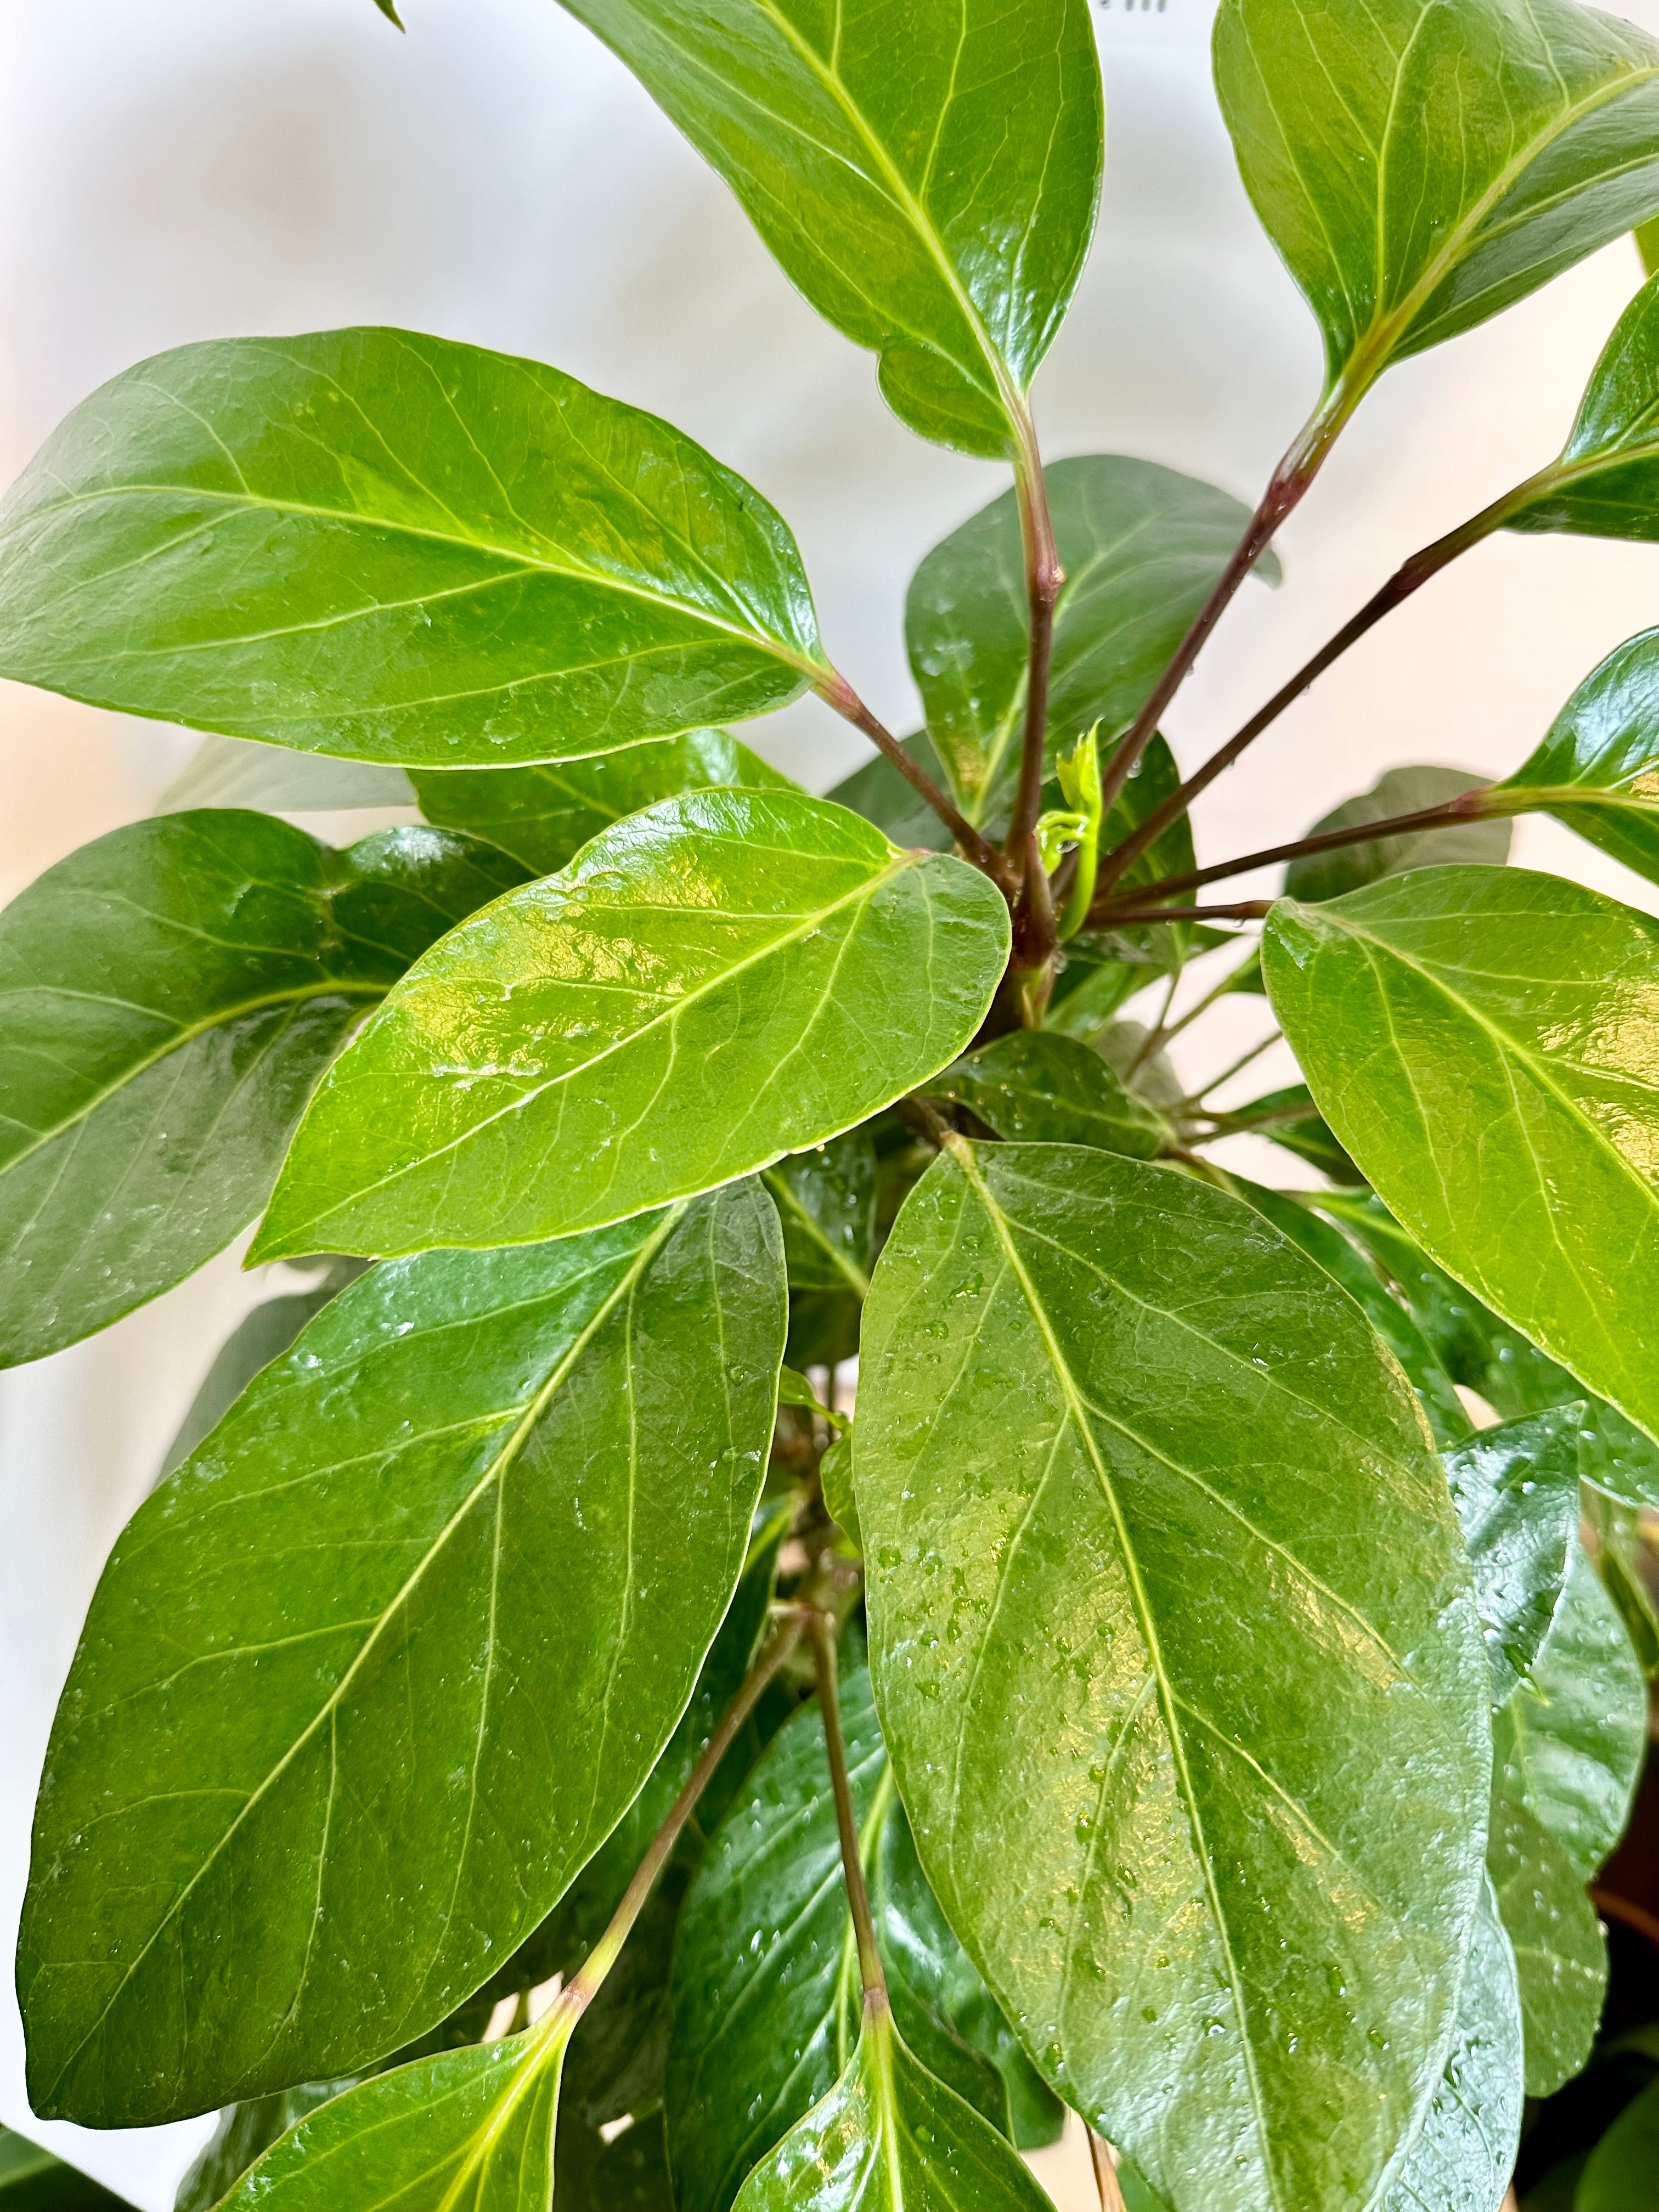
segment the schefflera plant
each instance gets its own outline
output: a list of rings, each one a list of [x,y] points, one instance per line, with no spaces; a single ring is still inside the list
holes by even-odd
[[[0,917],[0,1341],[12,1363],[73,1344],[174,1284],[258,1218],[252,1254],[317,1274],[241,1326],[101,1578],[51,1739],[16,1969],[35,2110],[109,2128],[226,2109],[179,2201],[247,2212],[1011,2210],[1043,2201],[1018,2153],[1085,2118],[1105,2201],[1195,2212],[1499,2205],[1522,2106],[1573,2076],[1595,2036],[1607,1956],[1586,1887],[1620,1838],[1644,1750],[1639,1513],[1659,1504],[1659,923],[1614,898],[1506,865],[1510,817],[1542,810],[1659,881],[1659,630],[1620,647],[1502,783],[1413,768],[1273,850],[1197,865],[1189,807],[1349,642],[1496,529],[1659,539],[1659,283],[1619,324],[1558,459],[1413,562],[1253,721],[1183,776],[1158,730],[1184,676],[1373,382],[1659,212],[1659,46],[1571,0],[1222,0],[1216,82],[1246,186],[1325,334],[1328,384],[1254,514],[1212,486],[1121,455],[1042,461],[1027,396],[1087,252],[1103,171],[1102,85],[1085,0],[860,0],[829,16],[745,0],[570,0],[732,186],[790,280],[857,344],[912,430],[1012,472],[1012,484],[922,562],[904,615],[925,726],[896,739],[827,653],[791,531],[758,492],[671,426],[542,365],[392,330],[189,345],[120,375],[76,409],[9,495],[0,537],[0,672],[214,734],[172,811],[76,853]],[[1305,1080],[1225,1113],[1175,1079],[1164,1047],[1231,992],[1266,990]],[[769,769],[726,727],[813,691],[880,755],[825,799]],[[279,812],[392,798],[425,818],[332,852]],[[1251,1127],[1299,1158],[1299,1188],[1246,1182],[1208,1149]],[[1282,860],[1281,899],[1213,904],[1207,886]],[[1186,966],[1244,947],[1173,1021]]]

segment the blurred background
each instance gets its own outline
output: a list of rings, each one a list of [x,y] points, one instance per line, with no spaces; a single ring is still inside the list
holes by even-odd
[[[677,423],[755,483],[794,526],[813,580],[827,647],[890,725],[915,726],[900,626],[906,580],[932,544],[1004,488],[999,471],[921,444],[885,411],[872,367],[796,297],[725,191],[619,65],[550,0],[404,0],[401,39],[368,0],[0,0],[0,477],[9,481],[60,417],[97,384],[149,353],[198,338],[386,321],[544,359]],[[1317,394],[1321,362],[1313,325],[1248,208],[1209,86],[1210,0],[1095,0],[1108,90],[1109,167],[1100,232],[1079,296],[1035,393],[1046,455],[1127,452],[1208,477],[1251,503]],[[224,1334],[286,1272],[242,1274],[234,1251],[168,1297],[93,1340],[0,1382],[0,2116],[158,2212],[209,2124],[106,2136],[30,2119],[9,1969],[36,1782],[54,1705],[98,1571]],[[1474,512],[1559,448],[1591,364],[1642,271],[1625,240],[1482,330],[1389,373],[1282,538],[1284,587],[1243,593],[1167,724],[1188,765],[1230,732],[1413,550]],[[1356,650],[1200,805],[1200,860],[1282,841],[1395,764],[1431,759],[1497,776],[1528,752],[1577,682],[1619,641],[1659,620],[1659,549],[1500,535],[1457,566]],[[0,684],[0,901],[85,841],[150,811],[198,738]],[[741,734],[816,790],[869,757],[857,736],[810,700]],[[1522,824],[1516,856],[1652,907],[1659,893],[1549,823]],[[1267,1030],[1261,1000],[1230,1000],[1206,1030],[1205,1073]],[[1071,2151],[1044,2170],[1063,2212],[1097,2201]],[[397,816],[295,817],[341,842]],[[1626,0],[1620,11],[1659,33],[1659,0]],[[1284,1079],[1271,1056],[1244,1079],[1243,1097]]]

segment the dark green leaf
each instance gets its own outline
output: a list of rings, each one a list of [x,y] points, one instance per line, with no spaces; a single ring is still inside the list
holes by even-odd
[[[1528,1681],[1554,1620],[1578,1533],[1577,1408],[1569,1407],[1488,1430],[1444,1454],[1445,1470],[1474,1568],[1476,1598],[1491,1669],[1492,1708],[1498,1709]]]
[[[1493,1798],[1488,1860],[1503,1922],[1515,1952],[1524,2026],[1526,2092],[1529,2097],[1549,2096],[1582,2069],[1592,2049],[1606,1995],[1608,1966],[1605,1938],[1584,1887],[1560,1846],[1528,1813],[1500,1793]]]
[[[1231,556],[1249,520],[1248,508],[1216,488],[1152,464],[1113,455],[1059,461],[1044,471],[1058,550],[1066,576],[1055,608],[1048,720],[1049,749],[1073,743],[1097,720],[1109,738],[1132,722]],[[905,617],[909,655],[933,741],[969,819],[989,823],[1007,804],[1018,763],[1029,670],[1029,596],[1016,495],[1011,490],[977,514],[928,554],[911,583]],[[1276,581],[1279,568],[1271,556],[1257,572]],[[1114,823],[1107,845],[1127,832]]]
[[[500,901],[423,960],[331,1072],[301,1127],[254,1249],[262,1259],[324,1249],[390,1254],[441,1244],[494,1245],[568,1233],[726,1182],[848,1129],[936,1073],[976,1032],[1003,971],[1010,941],[1007,907],[988,879],[954,857],[903,855],[856,816],[804,794],[710,791],[667,801],[603,833],[563,874]]]
[[[853,1430],[848,1429],[826,1450],[820,1462],[819,1475],[824,1504],[832,1517],[861,1553],[863,1547],[862,1533],[857,1509],[854,1467],[854,1440]]]
[[[792,780],[771,768],[753,750],[720,729],[702,729],[596,757],[520,769],[417,771],[411,786],[428,821],[472,832],[515,855],[538,877],[563,868],[581,847],[619,819],[683,792],[713,787],[794,789]]]
[[[1489,1760],[1486,1674],[1460,1534],[1415,1401],[1363,1317],[1310,1261],[1235,1199],[1185,1175],[1079,1148],[968,1145],[955,1139],[908,1201],[879,1262],[867,1310],[857,1443],[877,1690],[921,1856],[944,1910],[1043,2073],[1180,2208],[1367,2203],[1443,2067],[1477,1891]]]
[[[1048,1031],[1018,1031],[1005,1036],[946,1069],[927,1086],[931,1092],[967,1108],[997,1135],[1008,1139],[1089,1145],[1132,1157],[1151,1159],[1171,1139],[1170,1126],[1161,1114],[1130,1092],[1098,1054],[1069,1036]]]
[[[1026,0],[1014,11],[985,0],[910,0],[899,18],[882,0],[851,0],[831,13],[739,0],[563,0],[621,58],[734,191],[794,285],[846,336],[879,354],[881,390],[900,418],[922,435],[978,454],[1005,456],[1017,445],[1023,396],[1064,314],[1091,237],[1103,155],[1102,87],[1085,0]]]
[[[1505,520],[1505,527],[1523,531],[1564,531],[1647,543],[1659,537],[1659,283],[1644,284],[1621,317],[1594,371],[1567,445],[1557,463],[1543,474],[1541,489]]]
[[[499,766],[605,752],[642,738],[766,712],[795,696],[823,669],[808,586],[789,530],[751,488],[668,425],[540,364],[398,331],[368,329],[189,345],[143,363],[103,386],[68,417],[0,507],[0,673],[110,707],[319,753],[430,767]]]
[[[835,2082],[848,2063],[858,2035],[860,1992],[821,1722],[816,1702],[798,1714],[772,1743],[708,1846],[684,1908],[674,1968],[674,2018],[667,2085],[668,2129],[678,2212],[726,2212],[749,2171]],[[860,1668],[843,1681],[842,1716],[854,1802],[883,1955],[902,2026],[931,2066],[1000,2123],[1006,2117],[1006,2093],[999,2069],[963,2029],[965,2018],[981,2033],[989,1995],[947,1927],[921,1874],[873,1716],[868,1674]]]
[[[866,2006],[856,2048],[836,2087],[751,2174],[737,2200],[738,2212],[1053,2212],[1049,2202],[1004,2137],[917,2061],[901,2038],[887,2005]]]
[[[1655,2081],[1629,2103],[1592,2152],[1577,2185],[1574,2212],[1653,2212],[1659,2166],[1659,2081]]]
[[[17,1968],[35,2109],[106,2125],[153,2122],[361,2067],[442,2019],[539,1923],[632,1802],[679,1719],[742,1567],[770,1434],[783,1328],[783,1268],[774,1209],[752,1182],[617,1229],[526,1250],[438,1254],[376,1267],[327,1307],[133,1520],[106,1567],[52,1735]]]
[[[343,1260],[333,1262],[313,1289],[269,1299],[247,1315],[220,1349],[164,1456],[161,1474],[169,1474],[191,1455],[255,1376],[289,1346],[307,1323],[362,1270],[362,1261]]]
[[[25,2138],[0,2127],[0,2204],[6,2212],[131,2212],[126,2200],[119,2198],[91,2179]]]
[[[204,810],[113,830],[49,870],[0,915],[0,1364],[32,1360],[97,1330],[183,1278],[230,1241],[263,1205],[308,1092],[343,1038],[425,948],[473,909],[524,879],[517,863],[472,841],[421,827],[379,833],[340,854],[269,816]]]
[[[202,807],[240,807],[290,812],[415,806],[415,787],[401,768],[294,751],[287,747],[225,736],[206,738],[184,770],[167,787],[153,811],[161,814]]]
[[[1523,2028],[1516,1961],[1489,1887],[1474,1922],[1451,2055],[1419,2136],[1382,2202],[1381,2212],[1499,2212],[1514,2169],[1522,2116]]]
[[[1247,190],[1322,328],[1330,380],[1362,390],[1388,363],[1472,328],[1659,210],[1659,46],[1630,25],[1567,0],[1375,0],[1361,9],[1314,0],[1224,0],[1214,33],[1217,82]]]
[[[1522,810],[1540,808],[1651,881],[1659,879],[1659,630],[1647,630],[1621,645],[1584,680],[1532,757],[1492,794],[1492,800]]]
[[[1238,1109],[1230,1117],[1312,1165],[1336,1185],[1364,1185],[1363,1176],[1313,1104],[1311,1094],[1304,1084],[1279,1089]]]
[[[1532,1668],[1498,1713],[1493,1731],[1497,1786],[1550,1832],[1581,1882],[1593,1879],[1618,1844],[1628,1820],[1647,1743],[1647,1687],[1626,1627],[1583,1547],[1575,1540],[1570,1577]]]
[[[940,818],[884,756],[878,757],[833,787],[827,796],[879,827],[896,847],[938,851],[951,850],[951,837]],[[949,781],[925,731],[902,740],[903,748],[938,787],[944,789]]]
[[[1325,1116],[1386,1205],[1441,1265],[1536,1344],[1638,1424],[1659,1424],[1659,1196],[1650,1170],[1659,1151],[1659,922],[1581,887],[1536,873],[1467,867],[1420,870],[1314,908],[1281,900],[1267,921],[1264,959],[1273,1005]]]
[[[863,1299],[854,1291],[805,1292],[791,1296],[787,1358],[798,1367],[834,1367],[857,1355]]]
[[[1322,902],[1423,866],[1462,863],[1503,866],[1509,857],[1513,825],[1501,818],[1473,818],[1451,828],[1408,832],[1299,859],[1286,866],[1285,894],[1300,901]],[[1368,793],[1343,803],[1311,826],[1310,837],[1441,806],[1481,785],[1482,778],[1460,769],[1425,765],[1389,769]]]
[[[860,1299],[866,1294],[875,1255],[878,1164],[873,1136],[863,1127],[816,1149],[785,1158],[766,1172],[765,1180],[780,1212],[791,1291],[851,1292]]]

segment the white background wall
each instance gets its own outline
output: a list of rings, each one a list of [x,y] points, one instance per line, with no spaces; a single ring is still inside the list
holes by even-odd
[[[550,0],[405,0],[403,40],[362,0],[0,0],[0,477],[9,478],[57,420],[95,384],[146,354],[193,338],[386,320],[540,357],[675,421],[757,483],[797,529],[831,650],[890,722],[914,720],[899,629],[904,582],[932,544],[1003,487],[996,471],[921,445],[885,413],[870,366],[795,297],[726,194],[620,67]],[[1312,325],[1244,202],[1208,87],[1206,37],[1215,0],[1097,1],[1109,88],[1109,165],[1101,234],[1076,307],[1036,392],[1048,454],[1124,450],[1206,476],[1250,500],[1316,397],[1320,355]],[[1623,242],[1494,324],[1389,376],[1281,540],[1288,580],[1277,596],[1247,590],[1169,722],[1189,760],[1226,734],[1414,548],[1472,513],[1558,449],[1592,360],[1640,272]],[[1204,857],[1266,845],[1401,762],[1432,757],[1495,775],[1525,755],[1577,679],[1614,643],[1659,618],[1659,550],[1504,538],[1474,554],[1352,654],[1203,805]],[[0,1381],[0,1952],[9,1960],[36,1779],[53,1705],[99,1567],[222,1334],[273,1284],[238,1273],[234,1254],[101,1338]],[[195,744],[189,735],[0,685],[0,899],[87,839],[144,813]],[[9,1969],[0,1978],[0,2118],[37,2134],[149,2207],[163,2208],[200,2127],[98,2137],[28,2120]],[[819,788],[865,757],[856,737],[811,702],[743,733]],[[1520,855],[1654,906],[1655,894],[1550,825],[1526,825]],[[1659,0],[1625,0],[1624,12],[1659,33]],[[1259,1004],[1231,1012],[1243,1042],[1264,1024]]]

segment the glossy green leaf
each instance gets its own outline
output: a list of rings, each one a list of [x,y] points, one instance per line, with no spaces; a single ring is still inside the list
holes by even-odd
[[[1066,576],[1054,611],[1048,719],[1049,748],[1073,743],[1097,720],[1109,738],[1133,721],[1231,556],[1250,518],[1245,506],[1210,485],[1153,464],[1117,456],[1091,456],[1054,463],[1044,471],[1057,547]],[[1018,764],[1029,672],[1029,595],[1016,495],[1011,490],[979,512],[928,554],[910,585],[905,617],[908,653],[933,739],[969,819],[988,823],[1006,805]],[[1279,568],[1271,555],[1256,573],[1276,581]],[[1107,843],[1127,833],[1114,826]]]
[[[313,754],[297,753],[288,748],[224,735],[206,738],[183,771],[168,785],[153,811],[162,814],[203,807],[239,807],[290,812],[415,806],[415,787],[402,768]]]
[[[860,1298],[866,1295],[876,1250],[878,1162],[873,1138],[868,1128],[859,1128],[810,1152],[795,1154],[767,1170],[764,1178],[778,1207],[792,1291],[850,1292]]]
[[[1659,210],[1659,46],[1630,24],[1566,0],[1373,0],[1362,9],[1310,0],[1224,0],[1214,31],[1217,84],[1248,192],[1322,329],[1330,380],[1362,389],[1389,363],[1472,328]]]
[[[1514,2170],[1522,2117],[1523,2029],[1516,1960],[1489,1887],[1474,1919],[1458,2006],[1458,2022],[1450,2057],[1417,2141],[1381,2202],[1380,2212],[1499,2212]]]
[[[1474,1569],[1477,1604],[1490,1665],[1494,1711],[1528,1680],[1555,1617],[1578,1535],[1577,1410],[1573,1406],[1483,1431],[1444,1455],[1447,1476]]]
[[[1488,1771],[1487,1685],[1467,1563],[1443,1475],[1414,1399],[1362,1316],[1311,1261],[1237,1200],[1186,1175],[1079,1148],[968,1145],[955,1139],[912,1194],[884,1249],[867,1308],[858,1428],[858,1478],[878,1698],[921,1856],[942,1906],[1042,2072],[1182,2210],[1366,2202],[1405,2143],[1447,2056],[1479,1871]]]
[[[1285,867],[1285,896],[1306,902],[1322,902],[1391,876],[1430,865],[1504,865],[1509,856],[1513,826],[1507,819],[1473,818],[1455,827],[1406,833],[1299,859]],[[1307,835],[1315,836],[1443,805],[1480,786],[1483,779],[1459,769],[1426,765],[1388,770],[1368,793],[1343,803],[1313,824]]]
[[[1511,1324],[1639,1425],[1659,1424],[1659,1193],[1651,1176],[1659,1130],[1659,922],[1572,883],[1517,871],[1459,867],[1417,871],[1314,908],[1281,900],[1267,921],[1263,958],[1273,1005],[1325,1116],[1385,1204],[1437,1261]]]
[[[1503,1922],[1515,1953],[1524,2027],[1526,2093],[1530,2097],[1548,2096],[1582,2069],[1592,2049],[1606,1994],[1608,1968],[1606,1940],[1582,1881],[1559,1844],[1528,1812],[1499,1792],[1492,1802],[1488,1862]]]
[[[161,1472],[167,1474],[190,1456],[257,1375],[289,1347],[307,1323],[363,1270],[361,1261],[333,1261],[313,1288],[267,1300],[247,1315],[221,1347],[164,1456]]]
[[[1542,490],[1505,519],[1505,527],[1522,531],[1563,531],[1649,543],[1659,536],[1659,284],[1649,282],[1626,309],[1597,363],[1568,441],[1558,462],[1544,474]]]
[[[131,2212],[128,2203],[83,2173],[22,2136],[0,2126],[0,2205],[7,2212]]]
[[[770,1746],[708,1846],[684,1907],[674,1967],[673,2026],[667,2082],[669,2142],[678,2212],[726,2212],[749,2172],[832,2086],[848,2063],[859,2034],[860,1990],[821,1723],[816,1702],[795,1716]],[[904,2030],[931,2067],[1000,2124],[1006,2119],[1006,2093],[998,2067],[966,2031],[971,2027],[984,2043],[995,2006],[944,1920],[921,1873],[874,1719],[868,1674],[857,1668],[843,1682],[842,1719],[861,1848],[892,1998]]]
[[[563,869],[580,848],[618,820],[688,790],[720,787],[793,789],[793,782],[724,730],[703,729],[592,758],[520,769],[416,771],[410,785],[428,820],[484,837],[518,858],[537,876]]]
[[[1655,2081],[1629,2103],[1593,2149],[1578,2184],[1573,2212],[1652,2212],[1656,2197],[1656,2176],[1659,2176],[1659,2081]]]
[[[1462,1443],[1473,1434],[1473,1425],[1443,1364],[1410,1314],[1398,1304],[1369,1262],[1329,1224],[1321,1220],[1297,1199],[1229,1173],[1225,1185],[1311,1258],[1355,1303],[1398,1362],[1416,1392],[1437,1445],[1443,1449]]]
[[[737,2212],[1053,2212],[1048,2200],[1007,2142],[982,2118],[923,2067],[907,2048],[885,2004],[866,2006],[857,2047],[836,2086],[752,2173],[737,2199]]]
[[[563,874],[499,902],[423,960],[331,1072],[301,1127],[254,1249],[262,1259],[322,1249],[392,1254],[440,1244],[495,1245],[573,1232],[723,1182],[847,1130],[939,1072],[975,1034],[1004,969],[1010,939],[1006,905],[988,879],[954,857],[902,854],[855,816],[803,794],[708,791],[664,803],[597,837]]]
[[[1491,803],[1544,811],[1650,880],[1659,880],[1659,630],[1647,630],[1622,644],[1584,680],[1538,748],[1515,774],[1494,789]]]
[[[896,846],[936,851],[951,850],[951,836],[939,817],[883,755],[876,757],[833,787],[826,796],[880,828]],[[949,779],[925,731],[902,740],[904,750],[939,787],[945,788]]]
[[[539,1923],[632,1802],[679,1719],[742,1567],[771,1430],[784,1321],[781,1255],[772,1206],[753,1182],[619,1228],[526,1250],[438,1254],[375,1268],[328,1306],[129,1525],[104,1572],[52,1733],[17,1968],[34,2108],[103,2125],[154,2122],[361,2067],[442,2019]]]
[[[1305,1084],[1284,1087],[1237,1109],[1231,1118],[1305,1161],[1337,1185],[1363,1185],[1364,1179],[1312,1103],[1312,1097]]]
[[[0,915],[0,1364],[32,1360],[95,1331],[179,1280],[230,1241],[263,1205],[308,1093],[343,1038],[424,949],[471,911],[524,879],[517,863],[472,841],[421,827],[377,833],[342,854],[266,815],[206,810],[143,822],[111,832],[48,870]]]
[[[668,425],[540,364],[399,331],[365,329],[189,345],[143,363],[96,391],[62,425],[0,507],[0,673],[123,710],[319,753],[428,767],[500,766],[605,752],[647,738],[766,712],[795,696],[823,669],[809,590],[789,530],[751,488]]]
[[[214,2132],[181,2179],[172,2212],[212,2212],[250,2166],[295,2125],[323,2106],[357,2086],[361,2076],[349,2076],[307,2084],[228,2107],[221,2115]]]
[[[899,17],[881,0],[850,0],[830,13],[781,0],[564,0],[565,6],[613,49],[732,188],[787,275],[814,307],[854,342],[878,352],[882,392],[902,421],[927,438],[992,458],[1015,449],[1024,395],[1061,320],[1091,240],[1103,157],[1102,85],[1085,0],[1026,0],[1014,11],[980,0],[911,0]]]
[[[1164,1116],[1128,1091],[1099,1054],[1071,1036],[1048,1031],[1020,1031],[1006,1036],[947,1068],[927,1086],[931,1093],[965,1107],[999,1136],[1010,1139],[1096,1146],[1129,1157],[1152,1158],[1170,1141],[1173,1133]]]
[[[1628,1820],[1646,1747],[1648,1708],[1646,1685],[1626,1627],[1582,1546],[1575,1539],[1570,1577],[1532,1668],[1498,1713],[1493,1731],[1497,1786],[1552,1834],[1581,1883],[1593,1879],[1617,1845]]]
[[[819,1478],[824,1504],[830,1515],[861,1553],[863,1547],[863,1536],[857,1506],[854,1468],[854,1435],[850,1427],[827,1449],[819,1464]]]
[[[225,2200],[224,2212],[548,2212],[554,2201],[554,2142],[562,2066],[576,2012],[557,2001],[533,2028],[487,2045],[446,2052],[374,2077],[319,2107],[268,2151]]]

